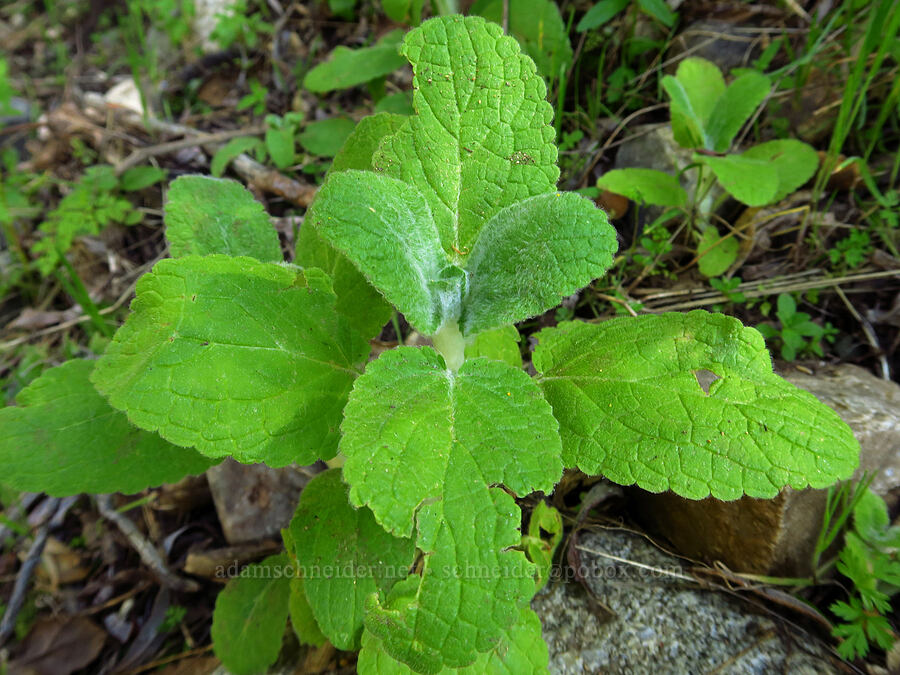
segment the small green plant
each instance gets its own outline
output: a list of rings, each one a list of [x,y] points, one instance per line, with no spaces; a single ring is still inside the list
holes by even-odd
[[[702,274],[711,277],[722,275],[737,258],[739,247],[737,239],[729,233],[723,237],[709,217],[716,208],[710,197],[710,189],[716,184],[737,200],[749,206],[762,206],[779,201],[809,180],[818,168],[818,157],[813,148],[803,142],[790,139],[769,141],[752,147],[741,153],[730,152],[737,135],[770,93],[771,83],[768,77],[756,71],[744,71],[727,86],[717,66],[701,58],[691,57],[681,62],[675,76],[664,76],[662,85],[670,100],[671,122],[674,139],[682,147],[694,150],[692,164],[681,168],[680,173],[690,170],[697,171],[696,187],[690,196],[681,185],[677,177],[658,170],[634,168],[612,170],[598,179],[597,186],[628,197],[639,203],[679,208],[693,221],[698,231],[698,266]]]
[[[210,171],[213,176],[219,177],[223,175],[229,163],[244,153],[253,153],[258,161],[263,162],[270,160],[278,169],[287,169],[294,164],[296,156],[297,128],[302,124],[304,116],[300,113],[290,112],[282,116],[267,114],[265,118],[266,128],[263,139],[247,136],[231,139],[216,152],[211,161]]]
[[[854,270],[863,263],[871,253],[873,249],[869,233],[863,230],[853,230],[848,236],[836,242],[833,248],[828,251],[830,261],[835,268]]]
[[[142,189],[162,180],[167,172],[151,167],[136,167],[127,171],[119,178],[112,167],[105,164],[89,167],[81,178],[62,199],[57,207],[48,213],[45,219],[38,227],[41,237],[31,248],[36,267],[43,276],[50,275],[57,267],[77,237],[95,235],[111,224],[133,225],[142,221],[142,215],[124,194]]]
[[[262,672],[277,659],[288,617],[300,642],[360,651],[359,672],[547,673],[548,652],[529,602],[545,579],[561,525],[550,509],[537,507],[523,539],[518,496],[552,491],[566,466],[653,491],[671,490],[687,498],[773,497],[784,487],[822,487],[849,476],[858,464],[858,442],[836,413],[774,374],[761,334],[730,317],[702,312],[620,317],[598,324],[569,321],[537,333],[532,378],[522,366],[515,323],[543,313],[611,268],[616,234],[590,199],[557,190],[557,153],[544,81],[513,39],[478,17],[448,16],[429,20],[408,34],[400,52],[413,64],[415,116],[376,115],[362,120],[337,157],[299,232],[295,264],[283,262],[279,240],[260,204],[237,183],[195,176],[178,178],[170,187],[165,216],[170,255],[139,281],[130,315],[98,361],[74,360],[45,372],[0,413],[0,477],[15,488],[62,494],[135,490],[202,470],[225,457],[277,466],[336,458],[337,466],[309,482],[284,537],[285,552],[242,570],[217,598],[211,634],[217,656],[235,674]],[[396,348],[369,362],[370,343],[397,310],[434,346]]]
[[[272,24],[266,21],[262,15],[255,7],[251,6],[250,0],[237,0],[223,13],[218,15],[218,22],[210,37],[215,42],[224,50],[235,44],[243,48],[253,49],[257,46],[262,35],[271,33],[273,29]]]
[[[781,293],[777,298],[776,316],[780,323],[779,329],[768,323],[760,324],[757,328],[767,339],[778,340],[781,344],[780,354],[785,361],[794,361],[798,355],[806,353],[821,357],[823,353],[821,342],[823,338],[831,342],[838,331],[828,323],[824,328],[811,320],[809,313],[797,311],[796,301],[791,294]]]
[[[885,651],[892,647],[897,637],[886,616],[891,610],[891,599],[900,589],[900,527],[891,526],[885,501],[868,489],[853,507],[853,529],[846,533],[843,547],[839,555],[837,570],[853,583],[848,602],[836,601],[829,609],[842,620],[833,630],[834,636],[842,639],[837,651],[846,659],[866,657],[873,643]]]

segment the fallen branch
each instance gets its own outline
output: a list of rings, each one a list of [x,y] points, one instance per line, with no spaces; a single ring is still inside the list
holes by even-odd
[[[114,509],[110,495],[98,495],[96,499],[99,511],[103,517],[115,524],[141,558],[142,562],[150,568],[162,585],[177,591],[188,592],[197,592],[202,587],[196,581],[180,577],[170,570],[167,565],[151,542],[141,533],[130,519]]]

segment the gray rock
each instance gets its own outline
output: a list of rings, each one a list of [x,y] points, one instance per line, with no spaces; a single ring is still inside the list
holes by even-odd
[[[226,540],[232,545],[266,538],[279,536],[279,531],[290,522],[297,505],[301,491],[311,477],[292,467],[273,469],[261,464],[247,465],[228,459],[219,465],[206,471],[212,496]]]
[[[808,635],[792,635],[790,626],[778,626],[771,618],[753,613],[752,606],[723,593],[702,590],[692,581],[665,573],[685,575],[680,561],[659,551],[644,538],[624,531],[605,530],[582,535],[582,547],[646,565],[654,569],[637,567],[582,550],[583,571],[595,596],[614,614],[607,620],[598,616],[586,591],[573,581],[552,583],[531,603],[543,623],[543,633],[550,649],[550,672],[555,674],[610,673],[716,673],[740,674],[782,672],[813,674],[839,672],[828,656]]]
[[[757,55],[758,35],[741,31],[735,23],[727,21],[706,20],[695,22],[679,33],[673,42],[666,60],[671,60],[681,55],[701,57],[716,64],[726,77],[732,68],[748,66]]]

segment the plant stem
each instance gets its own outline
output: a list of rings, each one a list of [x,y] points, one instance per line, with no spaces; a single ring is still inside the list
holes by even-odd
[[[447,368],[456,372],[465,360],[465,340],[460,331],[457,322],[453,321],[447,321],[432,338],[435,349],[443,356]]]

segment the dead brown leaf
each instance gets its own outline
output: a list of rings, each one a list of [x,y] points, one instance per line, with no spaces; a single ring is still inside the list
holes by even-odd
[[[42,619],[36,622],[22,644],[22,653],[9,663],[8,675],[67,675],[88,665],[99,655],[106,638],[106,633],[89,619],[82,617],[58,617],[49,619]]]

